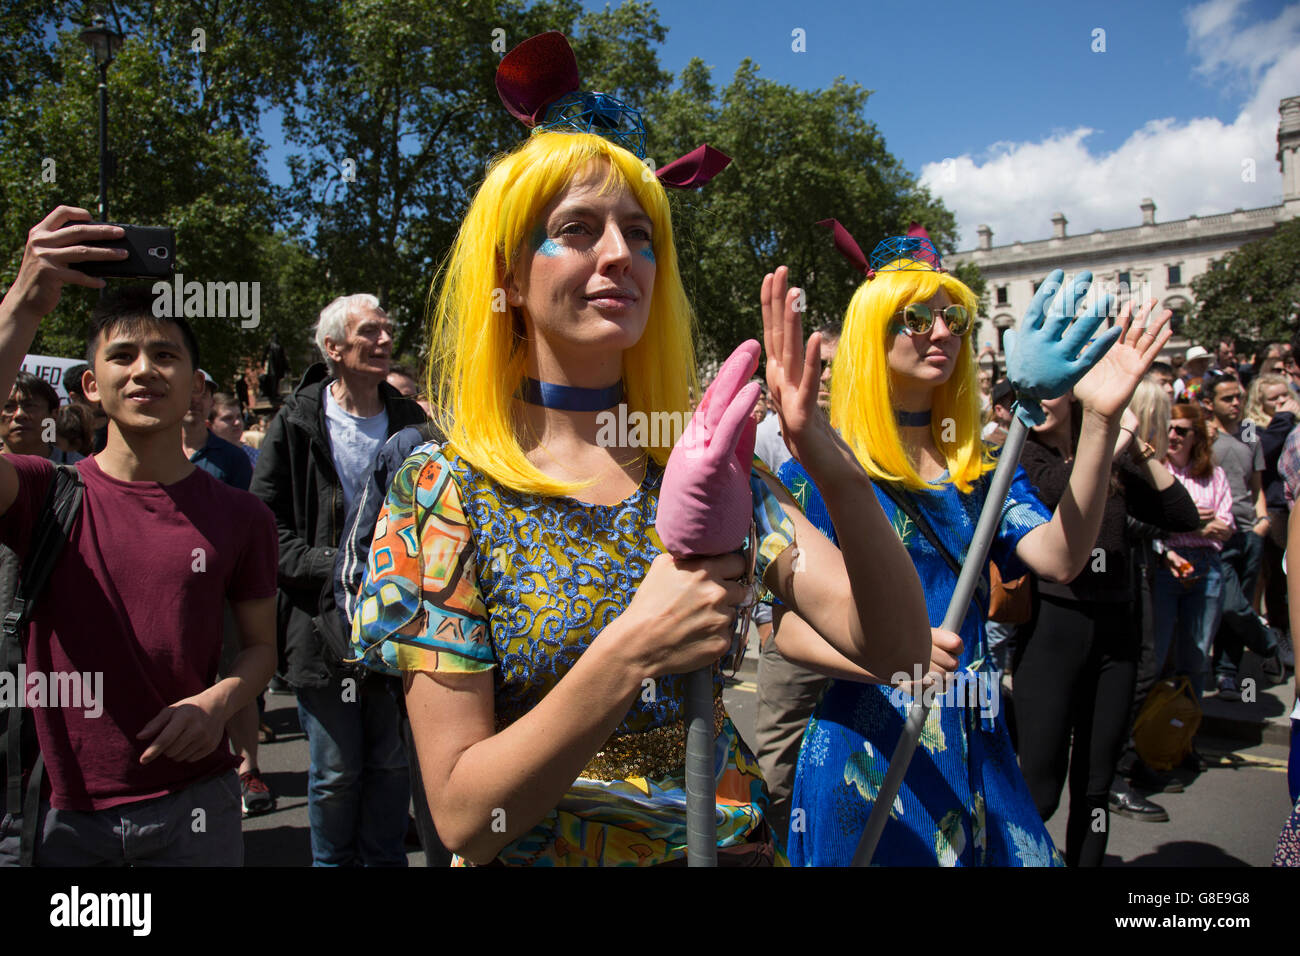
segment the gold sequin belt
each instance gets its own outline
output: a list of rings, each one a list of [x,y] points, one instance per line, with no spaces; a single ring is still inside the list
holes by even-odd
[[[683,770],[685,762],[686,724],[681,720],[645,731],[611,737],[602,749],[593,756],[581,773],[581,777],[602,781],[623,780],[639,777],[650,779],[660,779]],[[715,696],[713,704],[713,728],[715,737],[721,733],[726,715],[721,696]]]

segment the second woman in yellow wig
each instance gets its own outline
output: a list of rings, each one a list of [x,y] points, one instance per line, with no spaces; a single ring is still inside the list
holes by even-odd
[[[828,219],[840,250],[868,276],[849,305],[831,376],[831,421],[875,481],[875,496],[909,553],[925,588],[931,623],[943,621],[986,497],[992,461],[980,437],[979,402],[974,357],[969,338],[977,303],[969,288],[946,272],[923,230],[881,242],[869,263],[841,225]],[[940,687],[875,853],[874,863],[899,865],[1053,865],[1061,862],[1019,770],[1001,709],[1000,675],[987,652],[984,628],[987,600],[977,596],[966,611],[959,633],[964,645],[955,678]],[[1083,428],[1061,508],[1048,512],[1019,468],[1001,511],[990,554],[1007,581],[1032,570],[1047,580],[1069,581],[1084,567],[1101,523],[1120,413],[1155,354],[1161,323],[1130,329],[1124,313],[1125,335],[1074,387],[1085,409]],[[846,865],[852,860],[911,706],[912,692],[929,694],[919,673],[895,675],[895,688],[837,679],[826,688],[803,740],[792,803],[807,809],[806,827],[790,834],[790,858],[795,864]],[[820,487],[796,460],[783,465],[779,475],[823,531]],[[816,667],[825,656],[815,645],[803,661]],[[778,642],[800,653],[779,621]],[[1066,322],[1051,334],[1065,338]]]

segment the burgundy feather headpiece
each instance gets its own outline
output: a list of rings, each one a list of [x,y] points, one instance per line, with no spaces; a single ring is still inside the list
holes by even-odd
[[[645,128],[640,113],[609,94],[598,92],[583,92],[575,56],[563,33],[552,31],[526,39],[507,54],[498,67],[496,83],[499,94],[508,111],[530,129],[588,132],[603,136],[631,151],[641,159],[646,159]],[[691,188],[702,186],[724,169],[732,161],[724,153],[705,144],[656,170],[656,175],[665,186]]]

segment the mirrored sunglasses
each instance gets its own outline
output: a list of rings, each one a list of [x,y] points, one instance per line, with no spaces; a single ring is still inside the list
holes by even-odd
[[[906,307],[894,316],[902,321],[899,330],[909,335],[925,334],[931,330],[936,317],[941,315],[948,330],[954,335],[961,336],[971,329],[971,320],[968,311],[962,305],[952,305],[942,310],[933,310],[923,303],[914,303]]]

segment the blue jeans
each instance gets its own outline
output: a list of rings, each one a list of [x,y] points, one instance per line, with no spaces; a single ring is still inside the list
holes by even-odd
[[[1218,552],[1210,548],[1181,548],[1176,550],[1194,566],[1192,579],[1185,582],[1177,579],[1162,562],[1157,568],[1153,598],[1155,622],[1156,660],[1162,666],[1173,643],[1175,655],[1175,672],[1187,674],[1198,701],[1203,694],[1209,670],[1210,649],[1219,624],[1222,608],[1222,568]]]
[[[167,795],[97,811],[54,810],[46,799],[41,802],[34,862],[38,867],[85,867],[162,866],[239,867],[244,863],[239,780],[232,770]]]
[[[1220,555],[1224,573],[1224,604],[1221,625],[1217,637],[1215,669],[1218,676],[1236,677],[1244,648],[1248,648],[1261,657],[1267,657],[1276,650],[1276,640],[1254,612],[1253,601],[1264,553],[1264,539],[1250,531],[1238,531],[1229,539]]]
[[[326,687],[297,689],[299,719],[309,741],[308,810],[314,866],[407,866],[404,841],[407,830],[410,793],[407,763],[400,736],[398,706],[388,679],[334,678]]]

